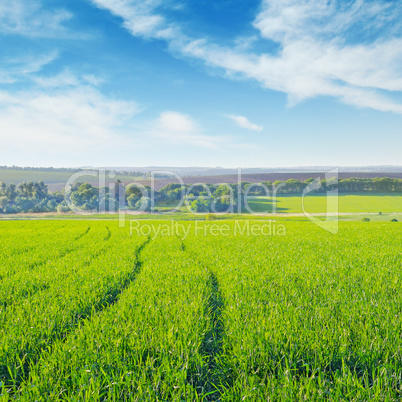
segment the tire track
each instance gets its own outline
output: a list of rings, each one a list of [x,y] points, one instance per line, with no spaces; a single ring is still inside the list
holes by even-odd
[[[206,364],[196,384],[197,391],[202,401],[216,401],[221,399],[219,397],[222,393],[222,388],[230,387],[229,383],[230,373],[229,369],[225,366],[222,360],[223,353],[224,325],[222,317],[222,312],[224,308],[224,302],[219,282],[214,272],[209,271],[208,287],[210,291],[210,295],[206,302],[206,306],[210,313],[210,330],[205,334],[200,347],[200,354],[204,357]]]
[[[210,329],[203,337],[200,348],[200,353],[203,357],[206,363],[201,372],[189,371],[188,380],[196,389],[201,401],[219,401],[224,389],[230,388],[233,381],[230,368],[225,365],[223,345],[225,333],[225,328],[222,316],[222,312],[224,309],[224,299],[220,288],[220,284],[216,275],[205,263],[199,260],[198,256],[191,252],[187,252],[186,246],[182,239],[178,237],[181,242],[181,250],[186,253],[193,259],[204,265],[209,274],[208,283],[209,295],[206,301],[206,310],[209,311],[210,319]]]
[[[18,296],[18,301],[22,301],[30,296],[37,294],[35,293],[43,292],[49,289],[52,278],[47,279],[32,285],[30,289],[27,285],[25,289],[19,288],[20,293]],[[27,267],[28,271],[30,269],[38,268],[45,265],[50,261],[62,261],[64,257],[77,251],[81,248],[79,246],[64,251],[57,256],[43,260],[36,264],[32,264]],[[104,248],[99,249],[90,255],[90,258],[82,263],[81,267],[86,267],[90,265],[94,259],[99,257],[107,252],[107,247],[102,247]],[[0,305],[6,310],[8,306],[15,298],[15,294],[13,294],[1,300],[0,296]],[[64,272],[59,275],[58,279],[67,277],[75,274],[75,270],[73,267],[70,271]],[[15,270],[12,275],[6,277],[12,281],[14,275],[17,275]],[[15,284],[15,280],[9,284],[11,285]]]
[[[109,289],[96,303],[86,306],[79,311],[73,312],[68,326],[62,331],[55,333],[44,341],[41,337],[41,346],[33,345],[32,350],[39,351],[36,356],[24,361],[20,361],[20,372],[15,378],[6,377],[2,376],[3,385],[8,388],[8,392],[12,395],[17,395],[20,385],[29,377],[30,367],[36,364],[45,350],[49,350],[56,341],[65,341],[70,333],[77,329],[78,326],[83,327],[86,321],[94,314],[98,314],[106,310],[115,304],[119,300],[120,296],[131,283],[134,282],[141,271],[143,263],[140,258],[142,250],[150,243],[151,239],[149,236],[135,251],[133,257],[135,261],[132,269],[120,283],[116,284],[115,288]],[[31,354],[31,350],[22,350],[19,355],[27,356]],[[0,366],[0,372],[3,371]]]
[[[105,238],[104,237],[104,241],[108,241],[110,238],[112,234],[109,228],[106,226],[106,229],[108,233],[107,234]]]
[[[48,281],[41,281],[43,282],[34,285],[29,289],[23,290],[19,296],[19,299],[24,299],[31,295],[41,291],[47,290],[50,286]],[[109,250],[105,247],[102,247],[92,254],[91,253],[90,258],[81,265],[84,266],[89,266],[93,260],[99,257],[107,252]],[[63,251],[58,255],[51,258],[53,261],[57,260],[61,260],[69,254],[79,250],[83,245],[78,245]],[[50,258],[46,258],[48,259],[41,260],[35,263],[28,265],[27,270],[32,269],[40,267],[47,264],[49,262]],[[0,297],[0,306],[2,306],[6,309],[8,304],[10,303],[10,298],[6,298],[2,301]],[[10,278],[17,273],[15,270],[14,271],[10,271],[10,275],[4,276],[0,276],[0,282],[6,278]],[[107,233],[106,237],[102,240],[107,241],[111,238],[111,233],[108,227],[106,227]],[[74,274],[74,270],[69,274]]]
[[[36,250],[42,247],[42,245],[38,243],[39,244],[29,245],[25,245],[17,249],[12,250],[10,253],[5,255],[6,257],[11,258],[9,257],[14,257],[29,253],[31,251]],[[35,232],[31,235],[33,236],[37,239],[47,236],[47,234],[43,231],[39,233]],[[67,225],[64,225],[54,230],[54,233],[64,228]]]
[[[83,233],[77,236],[74,240],[76,241],[80,239],[89,233],[89,232],[91,228],[92,227],[88,226],[87,230]]]
[[[60,259],[73,252],[77,250],[80,246],[81,245],[71,247],[67,247],[61,250],[57,255],[49,257],[39,260],[27,265],[26,269],[31,270],[29,269],[34,269],[42,266],[46,264],[50,259],[54,260],[56,259]],[[86,231],[73,239],[73,241],[77,241],[89,233],[91,227],[88,227]],[[8,271],[7,275],[3,275],[1,278],[3,279],[7,277],[12,277],[16,272],[16,270]],[[36,249],[40,247],[35,247],[24,250],[24,254]]]

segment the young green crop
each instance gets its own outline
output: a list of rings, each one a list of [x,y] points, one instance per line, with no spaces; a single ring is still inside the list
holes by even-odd
[[[402,399],[402,319],[402,259],[401,224],[388,222],[381,223],[341,222],[338,235],[332,235],[308,222],[287,222],[281,236],[240,233],[237,222],[219,221],[211,222],[180,222],[190,229],[189,235],[133,236],[113,222],[4,222],[0,224],[0,243],[16,249],[15,261],[10,253],[0,253],[6,275],[0,282],[0,382],[4,400],[133,401],[238,401],[243,400],[280,401],[307,400],[394,401]],[[156,229],[164,222],[143,221],[142,225]],[[18,250],[31,258],[19,260]]]
[[[0,304],[4,309],[11,304],[15,305],[22,302],[27,297],[41,290],[46,289],[73,273],[77,266],[82,265],[89,264],[94,257],[107,247],[107,243],[104,241],[107,235],[107,228],[101,228],[90,231],[91,227],[87,226],[84,231],[80,231],[74,230],[72,238],[70,232],[63,235],[53,235],[52,239],[41,236],[35,241],[43,243],[40,249],[44,255],[38,256],[36,252],[32,251],[26,253],[23,261],[17,258],[8,264],[9,269],[0,282]],[[33,256],[33,260],[29,261],[29,256]],[[32,245],[33,241],[26,243]]]
[[[68,270],[58,273],[60,277],[48,282],[47,286],[6,307],[0,315],[0,374],[0,378],[6,386],[15,389],[29,370],[29,366],[38,359],[43,350],[47,349],[55,340],[62,339],[79,324],[82,319],[105,307],[114,302],[121,292],[135,276],[136,251],[146,238],[129,239],[124,233],[117,232],[112,246],[105,245],[94,254],[92,242],[87,244],[87,253],[92,256],[87,259],[78,254],[70,262]],[[102,242],[105,242],[106,230],[102,235]]]
[[[366,227],[360,224],[342,224],[340,233],[336,236],[330,235],[311,225],[305,224],[288,225],[287,237],[236,239],[232,237],[193,237],[186,242],[188,251],[207,262],[216,275],[224,305],[221,316],[223,345],[219,359],[221,371],[225,373],[221,380],[218,393],[220,400],[333,400],[396,400],[402,396],[401,366],[402,350],[400,345],[402,294],[402,273],[400,227],[394,228],[387,224]]]
[[[132,400],[196,400],[200,376],[207,367],[200,352],[205,336],[209,331],[208,307],[205,302],[211,290],[208,286],[209,273],[204,266],[189,260],[179,240],[175,237],[158,239],[142,250],[138,277],[113,307],[93,316],[63,342],[57,342],[49,352],[43,354],[37,365],[32,368],[28,382],[20,389],[19,396],[22,400]]]
[[[75,247],[74,242],[87,234],[90,228],[86,222],[80,222],[73,226],[61,222],[51,225],[45,222],[40,222],[31,228],[12,229],[16,226],[11,222],[5,222],[1,225],[0,238],[1,243],[0,256],[0,279],[13,276],[16,272],[27,271],[41,265],[45,264],[49,261],[61,257]]]

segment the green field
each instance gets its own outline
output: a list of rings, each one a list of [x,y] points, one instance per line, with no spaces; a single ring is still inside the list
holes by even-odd
[[[402,397],[402,351],[400,337],[402,330],[402,263],[401,224],[388,222],[340,222],[340,232],[334,236],[307,222],[249,222],[245,221],[193,222],[154,221],[132,222],[132,237],[129,226],[120,229],[114,221],[38,221],[0,222],[0,400],[45,401],[122,401],[267,401],[340,401],[397,401]]]
[[[381,212],[385,213],[398,212],[402,212],[402,194],[363,194],[339,194],[339,213],[377,213]],[[288,196],[277,196],[275,205],[268,197],[250,197],[248,202],[252,211],[263,213],[269,213],[274,211],[275,206],[278,213],[303,213],[302,202],[302,196],[293,195]],[[317,195],[311,195],[304,198],[304,202],[305,210],[310,213],[326,213],[327,197],[319,194]]]

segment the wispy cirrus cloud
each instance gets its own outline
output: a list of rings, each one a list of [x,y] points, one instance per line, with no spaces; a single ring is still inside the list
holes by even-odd
[[[32,79],[39,87],[44,88],[52,88],[73,87],[78,86],[81,82],[79,78],[68,70],[64,70],[64,71],[56,75],[51,76],[47,76],[33,75]]]
[[[51,9],[43,7],[42,2],[38,0],[2,0],[0,3],[0,32],[4,34],[11,34],[20,35],[33,38],[87,38],[88,34],[78,33],[69,28],[65,25],[74,17],[72,13],[64,9],[60,8]]]
[[[35,56],[31,54],[20,56],[13,58],[6,58],[1,60],[0,67],[0,83],[10,84],[27,77],[42,70],[44,67],[54,61],[58,56],[58,52],[55,51],[44,54]]]
[[[402,40],[401,5],[396,2],[358,0],[346,3],[338,0],[263,0],[253,25],[260,40],[273,41],[279,46],[276,52],[258,52],[239,46],[228,47],[204,38],[189,38],[177,23],[167,20],[161,10],[161,0],[91,0],[95,4],[122,18],[124,27],[135,36],[165,40],[173,52],[194,59],[202,60],[206,65],[224,70],[227,77],[242,77],[257,81],[264,88],[287,93],[291,105],[311,97],[330,96],[357,107],[366,107],[378,110],[402,113],[402,104],[392,99],[392,93],[402,91]],[[367,36],[368,28],[375,33],[374,37]]]
[[[162,0],[89,0],[99,8],[108,10],[113,14],[123,19],[123,26],[134,35],[148,38],[172,40],[178,32],[175,24],[170,24],[163,15],[156,11],[167,2]]]

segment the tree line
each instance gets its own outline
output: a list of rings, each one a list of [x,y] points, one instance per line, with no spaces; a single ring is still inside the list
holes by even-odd
[[[37,182],[22,182],[18,185],[12,184],[6,184],[0,181],[0,212],[8,214],[27,212],[39,213],[42,212],[53,212],[57,211],[57,207],[64,201],[64,195],[60,192],[49,193],[47,185],[43,181]]]
[[[115,211],[121,208],[148,212],[160,203],[178,205],[181,201],[190,207],[193,212],[226,212],[235,211],[245,204],[246,197],[253,196],[264,196],[273,197],[280,195],[320,194],[335,189],[342,193],[402,193],[402,179],[390,178],[358,178],[319,180],[311,178],[304,181],[292,179],[285,181],[266,182],[256,183],[243,182],[239,184],[222,184],[216,185],[208,184],[184,185],[172,183],[167,185],[158,191],[152,192],[151,188],[146,186],[125,185],[119,180],[111,187],[96,187],[88,183],[75,183],[67,194],[62,191],[50,193],[47,186],[43,181],[37,182],[30,181],[21,183],[17,185],[0,182],[0,212],[7,214],[16,213],[67,212],[71,211],[69,205],[84,211],[92,212]]]

